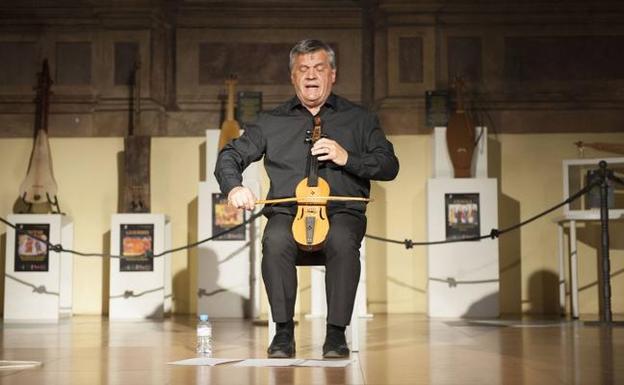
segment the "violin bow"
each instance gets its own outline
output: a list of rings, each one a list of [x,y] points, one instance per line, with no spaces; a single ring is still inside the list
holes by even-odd
[[[309,196],[307,197],[295,197],[283,198],[271,199],[257,200],[255,204],[273,204],[291,202],[303,202],[308,203],[316,201],[352,201],[371,202],[374,200],[370,198],[357,197],[341,196]]]

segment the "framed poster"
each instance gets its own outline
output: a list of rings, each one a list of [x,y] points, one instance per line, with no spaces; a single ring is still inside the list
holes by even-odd
[[[262,111],[262,92],[250,91],[242,91],[237,93],[237,99],[236,120],[241,124],[249,123],[256,120],[258,113]]]
[[[119,268],[121,272],[129,272],[150,271],[154,270],[153,260],[154,224],[120,224],[120,247],[121,255]]]
[[[212,193],[212,232],[213,236],[219,233],[241,224],[245,221],[245,214],[244,210],[233,207],[228,204],[227,197],[225,194],[219,193]],[[230,232],[214,238],[215,241],[234,240],[246,240],[245,226],[241,226]]]
[[[15,243],[15,261],[14,265],[15,271],[26,272],[45,272],[49,271],[49,253],[48,244],[42,241],[49,241],[50,228],[50,224],[17,224]],[[29,235],[39,238],[35,239]]]
[[[444,90],[436,90],[434,91],[426,91],[425,96],[425,108],[426,126],[431,128],[439,126],[445,127],[447,126],[450,113],[450,104],[448,91]]]
[[[446,240],[462,239],[480,236],[479,193],[453,193],[451,194],[445,194],[446,222]]]

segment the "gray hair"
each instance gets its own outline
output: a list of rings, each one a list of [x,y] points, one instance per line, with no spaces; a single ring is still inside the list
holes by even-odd
[[[327,44],[322,41],[313,39],[304,39],[295,44],[295,46],[291,49],[290,53],[289,70],[292,71],[296,57],[303,54],[311,53],[316,52],[321,50],[325,51],[328,55],[331,68],[334,70],[336,69],[336,56],[334,50]]]

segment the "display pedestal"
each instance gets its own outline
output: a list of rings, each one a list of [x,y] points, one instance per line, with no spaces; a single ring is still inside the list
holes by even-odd
[[[247,226],[239,239],[215,240],[201,244],[198,248],[198,271],[197,314],[207,314],[212,318],[232,318],[258,317],[260,310],[260,252],[259,219]],[[206,158],[207,182],[200,182],[198,200],[198,240],[207,239],[225,227],[215,222],[214,209],[220,189],[213,175],[216,161],[219,130],[206,130]],[[255,163],[247,168],[243,175],[243,185],[250,188],[257,197],[261,198],[259,164]],[[250,217],[250,212],[245,212],[245,219]]]
[[[124,248],[127,258],[110,258],[110,278],[109,319],[114,320],[161,319],[171,309],[171,254],[156,258],[133,258],[131,250],[141,253],[141,242],[146,242],[151,245],[153,254],[158,254],[171,248],[171,226],[168,218],[163,214],[113,214],[111,222],[111,245],[110,249],[112,255],[121,255]]]
[[[47,249],[47,261],[44,256],[46,247],[38,242],[32,242],[32,238],[24,237],[17,239],[17,233],[15,229],[7,226],[4,301],[4,321],[58,321],[59,316],[72,316],[73,255],[65,252],[60,253]],[[48,233],[48,241],[53,244],[60,244],[66,249],[73,249],[73,223],[70,217],[59,214],[16,214],[7,216],[8,221],[25,230],[36,228],[35,235],[39,237],[43,234]]]
[[[490,230],[498,227],[497,179],[487,178],[487,137],[485,128],[477,129],[478,142],[473,161],[473,174],[477,178],[451,178],[452,172],[445,141],[445,127],[436,127],[434,134],[434,146],[433,178],[428,180],[427,191],[428,204],[427,215],[428,241],[439,241],[456,237],[488,234]],[[470,318],[490,318],[499,316],[499,282],[498,239],[486,239],[478,241],[467,241],[428,246],[428,313],[429,317]],[[454,215],[458,208],[461,212],[461,218]],[[476,215],[472,212],[476,209]]]

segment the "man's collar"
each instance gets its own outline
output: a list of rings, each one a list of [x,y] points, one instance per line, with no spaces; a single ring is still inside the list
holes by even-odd
[[[335,94],[331,92],[324,104],[324,106],[326,106],[335,110],[337,107],[337,98]],[[292,110],[296,108],[305,108],[297,96],[295,96],[289,101],[288,110]]]

